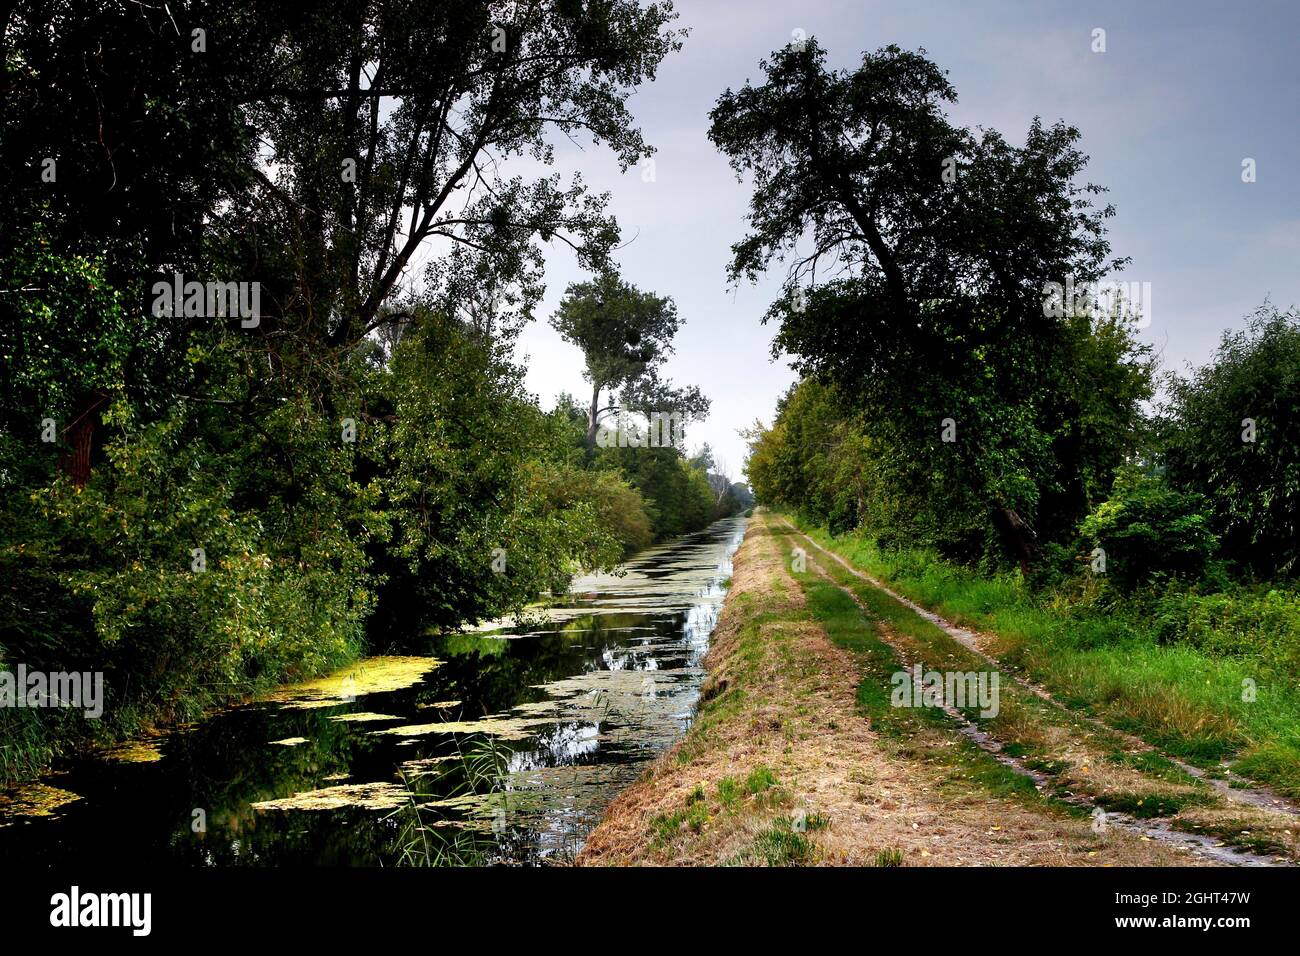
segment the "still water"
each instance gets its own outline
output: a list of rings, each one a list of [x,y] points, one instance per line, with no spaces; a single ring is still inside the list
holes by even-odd
[[[539,619],[431,639],[427,657],[373,657],[332,677],[282,689],[268,698],[223,712],[161,738],[68,763],[0,808],[0,858],[50,865],[78,862],[219,866],[456,864],[561,862],[571,859],[609,801],[689,727],[704,675],[702,664],[746,522],[739,516],[636,556],[621,575],[576,579],[572,595]]]

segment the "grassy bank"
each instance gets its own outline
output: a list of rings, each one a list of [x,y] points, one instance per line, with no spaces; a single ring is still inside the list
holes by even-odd
[[[990,579],[921,551],[884,552],[872,542],[851,535],[831,536],[824,528],[799,525],[811,538],[919,604],[961,626],[985,632],[988,651],[1050,690],[1055,696],[1192,763],[1211,768],[1228,761],[1235,772],[1271,786],[1292,797],[1300,796],[1300,691],[1294,674],[1273,653],[1217,653],[1191,643],[1170,643],[1168,623],[1144,617],[1135,610],[1107,609],[1044,600],[1011,576]],[[1225,635],[1217,646],[1240,646]]]

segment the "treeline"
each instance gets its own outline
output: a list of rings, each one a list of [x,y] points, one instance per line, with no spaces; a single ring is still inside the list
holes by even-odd
[[[712,114],[714,141],[753,182],[749,233],[733,246],[732,277],[753,278],[782,258],[788,266],[785,288],[767,316],[779,326],[773,353],[788,352],[804,377],[782,400],[774,424],[751,429],[747,474],[759,502],[791,510],[835,533],[855,532],[886,550],[915,552],[998,575],[1014,569],[1026,586],[1096,607],[1126,607],[1158,621],[1163,640],[1195,633],[1295,672],[1300,666],[1300,600],[1268,583],[1293,581],[1300,552],[1300,462],[1295,411],[1300,403],[1300,326],[1295,312],[1263,307],[1244,332],[1226,335],[1214,361],[1193,374],[1161,378],[1151,352],[1134,334],[1151,306],[1102,282],[1127,262],[1112,256],[1104,225],[1113,208],[1093,205],[1103,188],[1079,180],[1087,160],[1076,148],[1077,129],[1034,121],[1021,147],[992,130],[954,127],[944,109],[957,96],[943,72],[921,54],[888,47],[866,56],[854,71],[827,69],[822,48],[812,40],[777,51],[763,64],[764,82],[724,93]]]
[[[1240,583],[1294,580],[1299,566],[1300,458],[1295,449],[1293,410],[1300,406],[1300,315],[1264,306],[1240,332],[1226,332],[1212,362],[1188,374],[1157,377],[1152,363],[1138,365],[1147,395],[1163,384],[1164,401],[1148,410],[1134,402],[1120,431],[1112,417],[1109,446],[1130,451],[1092,463],[1090,488],[1075,515],[1053,516],[1026,508],[1026,519],[1055,531],[1034,537],[1028,569],[1032,584],[1053,585],[1078,571],[1122,593],[1165,582],[1222,587]],[[881,412],[860,406],[836,382],[811,377],[796,384],[781,400],[773,426],[758,424],[747,433],[752,446],[746,471],[759,502],[794,510],[833,533],[860,532],[886,548],[930,548],[942,557],[997,572],[1015,564],[1016,554],[1001,536],[995,515],[949,493],[947,473],[918,469],[906,446],[892,441]],[[932,430],[936,456],[957,453],[944,448],[944,426],[938,421]],[[1115,334],[1115,324],[1105,321],[1093,335]],[[1070,473],[1057,461],[1060,482]],[[1064,408],[1068,395],[1052,396]]]
[[[548,162],[551,132],[590,135],[629,165],[649,153],[624,104],[628,96],[680,42],[668,5],[619,2],[522,8],[513,19],[486,4],[331,2],[307,6],[269,1],[178,6],[18,3],[4,13],[3,252],[0,268],[0,669],[104,672],[104,718],[96,723],[65,709],[0,708],[0,781],[31,773],[69,742],[119,735],[335,666],[361,653],[419,648],[428,633],[516,610],[585,569],[610,568],[647,543],[700,527],[741,503],[680,448],[601,448],[588,441],[586,416],[567,402],[546,413],[525,389],[512,344],[542,295],[542,245],[563,241],[595,275],[610,276],[618,226],[579,179],[504,177],[498,161],[525,153]],[[623,370],[619,401],[638,410],[658,408],[657,349]],[[696,392],[688,419],[708,409]],[[166,289],[187,291],[179,309]]]

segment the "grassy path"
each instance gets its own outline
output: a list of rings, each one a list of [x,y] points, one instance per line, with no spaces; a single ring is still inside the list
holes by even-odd
[[[1207,783],[1229,802],[1300,816],[1300,805],[1268,788],[1251,782],[1225,769],[1218,769],[1212,774],[1162,750],[1148,741],[1113,726],[1093,716],[1071,709],[1040,685],[1032,682],[981,647],[976,633],[947,621],[938,615],[903,596],[874,577],[855,567],[846,559],[786,522],[781,525],[801,544],[810,545],[875,591],[882,592],[919,617],[933,625],[985,663],[1000,668],[1004,677],[1013,680],[1021,689],[1029,692],[1061,711],[1069,712],[1103,734],[1120,740],[1137,753],[1151,753],[1168,762],[1189,776]]]
[[[835,562],[810,560],[802,574],[790,569],[792,530],[760,513],[737,554],[732,584],[706,663],[710,671],[696,722],[684,740],[613,804],[579,857],[584,864],[1131,865],[1145,866],[1274,861],[1295,849],[1270,831],[1247,846],[1253,857],[1226,854],[1227,830],[1267,812],[1254,807],[1228,808],[1213,788],[1151,752],[1138,752],[1013,682],[1002,688],[1000,713],[987,721],[966,710],[891,706],[892,677],[910,661],[941,669],[976,670],[989,664],[946,633]]]
[[[1101,825],[1128,829],[1141,835],[1175,844],[1193,842],[1197,853],[1218,862],[1263,865],[1292,861],[1296,855],[1294,806],[1271,793],[1248,789],[1235,789],[1090,716],[1068,708],[973,645],[967,633],[902,598],[782,521],[777,530],[791,548],[809,544],[830,560],[821,567],[813,560],[814,571],[850,595],[865,616],[875,622],[904,665],[921,664],[924,670],[999,673],[999,712],[984,718],[974,706],[957,713],[951,706],[945,715],[966,736],[1008,768],[1031,781],[1044,795],[1084,810]]]

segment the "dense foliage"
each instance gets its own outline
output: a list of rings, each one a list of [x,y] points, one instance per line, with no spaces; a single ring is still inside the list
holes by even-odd
[[[337,0],[317,5],[254,0],[237,4],[20,3],[3,14],[4,71],[0,294],[0,667],[103,672],[107,699],[100,723],[55,710],[0,710],[0,779],[31,771],[68,740],[111,736],[329,668],[363,652],[419,647],[426,634],[517,610],[586,569],[608,569],[652,541],[700,527],[737,503],[714,495],[708,474],[677,448],[590,449],[568,405],[546,413],[525,389],[511,346],[540,296],[544,245],[564,242],[598,275],[610,277],[618,226],[580,180],[549,174],[551,133],[590,136],[627,166],[650,154],[625,103],[680,41],[670,3],[442,3],[431,0]],[[154,281],[257,283],[259,314],[170,314],[155,307]],[[525,156],[536,178],[505,177],[501,159]],[[670,348],[671,331],[646,343],[650,367]]]
[[[767,312],[780,326],[773,352],[790,352],[800,372],[834,382],[840,400],[861,413],[859,425],[890,473],[878,476],[898,490],[935,503],[919,529],[951,553],[980,558],[1009,551],[1027,568],[1039,539],[1075,524],[1133,443],[1137,403],[1150,395],[1146,351],[1133,341],[1119,302],[1096,329],[1085,315],[1051,315],[1042,292],[1052,282],[1092,283],[1114,266],[1102,223],[1113,211],[1090,204],[1101,188],[1075,182],[1085,164],[1073,127],[1033,123],[1022,146],[1013,146],[992,130],[976,133],[951,125],[943,109],[957,97],[941,70],[923,55],[891,46],[866,55],[854,71],[827,69],[824,49],[811,40],[779,50],[763,63],[764,83],[724,92],[712,113],[711,137],[739,173],[753,177],[749,234],[733,246],[732,279],[754,278],[778,259],[791,258],[783,294]]]
[[[1246,329],[1225,334],[1213,361],[1189,376],[1170,379],[1171,402],[1166,415],[1166,440],[1161,451],[1171,481],[1205,496],[1210,501],[1214,530],[1222,537],[1224,557],[1262,576],[1283,575],[1294,578],[1300,571],[1300,313],[1264,307],[1252,317]]]

